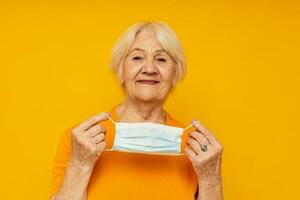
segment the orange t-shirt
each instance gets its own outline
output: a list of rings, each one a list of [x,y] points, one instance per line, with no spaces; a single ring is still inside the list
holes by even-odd
[[[103,151],[94,167],[88,186],[87,191],[88,200],[117,200],[121,199],[140,200],[172,199],[189,200],[193,200],[197,187],[197,179],[190,161],[185,155],[176,156],[164,155],[154,155],[146,154],[111,151]],[[51,195],[57,193],[62,183],[67,165],[69,161],[71,150],[71,127],[62,136],[58,147],[54,161],[53,176],[51,190]],[[111,148],[114,142],[115,126],[109,119],[98,124],[106,127],[106,148]],[[166,125],[174,126],[184,128],[184,124],[177,121],[166,111]],[[192,127],[184,131],[182,138],[181,153],[183,153],[189,131],[195,129]],[[111,118],[118,123],[118,117],[116,113],[116,105],[111,111]]]

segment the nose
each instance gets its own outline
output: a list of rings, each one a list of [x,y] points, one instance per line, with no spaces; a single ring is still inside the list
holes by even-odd
[[[142,71],[143,74],[154,75],[152,74],[157,74],[157,68],[154,64],[152,60],[148,59],[147,60],[144,65]]]

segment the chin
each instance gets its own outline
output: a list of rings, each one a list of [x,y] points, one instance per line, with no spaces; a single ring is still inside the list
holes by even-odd
[[[136,96],[136,99],[143,102],[149,102],[158,101],[160,100],[155,97],[147,96]]]
[[[136,99],[143,102],[154,102],[161,101],[164,99],[162,98],[158,98],[160,97],[156,94],[152,94],[143,92],[142,94],[137,94],[135,95],[135,99]]]

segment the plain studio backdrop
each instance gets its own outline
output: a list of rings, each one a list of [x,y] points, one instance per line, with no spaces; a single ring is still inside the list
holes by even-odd
[[[143,20],[164,21],[174,29],[180,39],[186,55],[188,72],[186,78],[178,86],[166,103],[166,109],[180,121],[188,124],[193,117],[199,120],[210,129],[224,146],[223,165],[223,187],[225,200],[265,200],[300,199],[299,190],[299,137],[299,84],[300,8],[299,1],[195,1],[188,0],[182,1],[131,1],[90,1],[40,1],[0,0],[0,104],[1,142],[0,189],[1,199],[20,199],[36,200],[47,199],[49,194],[53,159],[58,142],[65,129],[101,111],[107,111],[122,100],[122,91],[108,66],[112,47],[121,33],[130,25]]]

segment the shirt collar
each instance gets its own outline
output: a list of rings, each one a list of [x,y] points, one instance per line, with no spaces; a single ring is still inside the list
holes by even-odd
[[[118,118],[116,110],[117,106],[114,106],[111,110],[110,112],[111,116],[111,117],[115,122],[119,122],[119,118]],[[166,111],[164,110],[166,114],[166,121],[165,125],[171,125],[172,123],[172,119],[173,119],[171,115]]]

